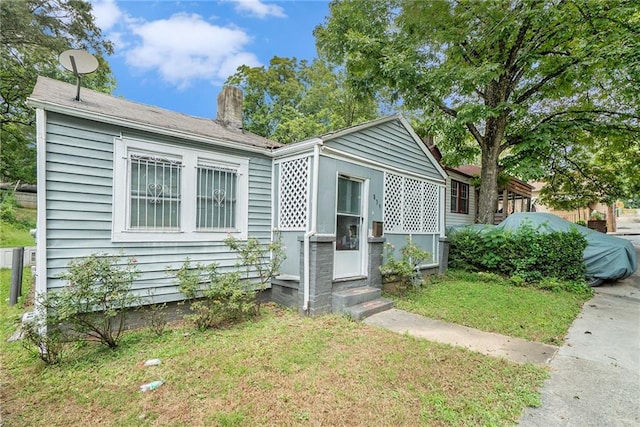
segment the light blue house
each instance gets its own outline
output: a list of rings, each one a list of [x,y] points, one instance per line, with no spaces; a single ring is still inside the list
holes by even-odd
[[[223,270],[235,268],[236,257],[223,242],[228,234],[268,242],[278,231],[287,249],[287,259],[271,288],[272,299],[311,315],[340,310],[379,297],[382,244],[385,240],[401,247],[408,236],[435,256],[425,268],[438,268],[439,239],[444,236],[445,173],[403,117],[392,116],[305,141],[285,146],[242,130],[240,90],[226,87],[218,98],[218,119],[196,118],[83,89],[80,102],[75,100],[75,86],[40,76],[28,103],[36,109],[38,158],[38,215],[36,292],[40,294],[67,285],[57,277],[72,259],[99,252],[119,253],[136,258],[141,274],[133,288],[150,302],[170,302],[184,299],[173,279],[166,274],[167,266],[177,267],[187,258],[202,263],[217,262]]]

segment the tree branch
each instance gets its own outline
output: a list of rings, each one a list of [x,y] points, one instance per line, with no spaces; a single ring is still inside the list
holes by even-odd
[[[484,139],[483,137],[473,123],[469,122],[465,123],[465,124],[467,128],[481,146],[481,148],[484,144]]]
[[[532,86],[517,98],[515,101],[516,104],[520,104],[537,92],[547,83],[552,80],[559,76],[568,69],[579,62],[577,58],[560,67],[552,73],[546,76],[537,83]]]
[[[516,60],[517,54],[524,42],[526,35],[530,28],[530,23],[527,19],[520,29],[517,36],[516,40],[510,50],[508,56],[507,61],[505,64],[505,69],[511,69]]]
[[[438,108],[445,113],[452,117],[456,118],[458,113],[457,112],[456,110],[450,108],[445,106],[445,105],[437,103],[437,108]]]

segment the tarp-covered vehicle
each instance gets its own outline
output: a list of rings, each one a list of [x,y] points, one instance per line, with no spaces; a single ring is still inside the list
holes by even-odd
[[[523,213],[514,213],[495,227],[507,230],[514,230],[519,228],[525,223],[529,224],[541,232],[547,231],[570,231],[573,227],[584,236],[588,244],[583,254],[590,286],[600,285],[604,280],[614,280],[626,278],[636,271],[638,264],[638,258],[634,246],[628,240],[605,234],[572,223],[552,214],[546,213]]]

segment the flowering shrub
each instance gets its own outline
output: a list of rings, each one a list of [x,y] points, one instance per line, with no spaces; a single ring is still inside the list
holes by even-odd
[[[399,281],[404,285],[412,284],[417,287],[421,282],[421,275],[418,269],[419,265],[432,259],[431,254],[423,250],[408,237],[407,243],[400,251],[400,259],[396,259],[395,246],[389,243],[385,243],[383,254],[384,263],[380,266],[380,270],[383,275],[388,278],[394,278]]]
[[[46,321],[48,329],[57,333],[67,329],[71,335],[69,339],[82,339],[95,340],[112,348],[117,347],[126,324],[127,309],[138,304],[140,299],[131,291],[133,280],[139,274],[134,257],[124,263],[120,262],[120,256],[104,254],[93,254],[85,258],[81,258],[71,261],[66,272],[58,276],[69,284],[59,291],[50,293],[40,302],[46,314]]]
[[[192,320],[201,329],[216,327],[240,321],[246,318],[260,314],[260,299],[255,297],[255,287],[249,281],[252,275],[257,275],[259,280],[259,292],[265,291],[270,278],[276,275],[285,257],[284,247],[279,238],[267,244],[262,244],[256,239],[241,241],[230,235],[225,239],[225,244],[232,250],[238,252],[238,261],[236,268],[246,270],[244,279],[239,271],[219,274],[217,265],[213,264],[206,266],[198,264],[193,268],[188,258],[180,269],[168,272],[175,275],[181,292],[190,300],[190,307],[194,313]]]
[[[193,268],[188,258],[183,264],[181,268],[175,271],[169,271],[170,274],[175,274],[180,290],[190,301],[190,308],[194,314],[189,317],[199,329],[203,330],[222,326],[243,320],[256,314],[256,305],[254,293],[240,277],[238,271],[224,274],[218,274],[216,263],[206,266],[198,264]]]
[[[253,271],[257,274],[260,282],[259,287],[259,292],[263,292],[267,287],[267,285],[273,276],[277,275],[281,265],[286,258],[285,248],[283,245],[279,234],[275,233],[274,238],[271,242],[265,245],[261,244],[257,239],[250,238],[246,242],[242,242],[230,235],[225,239],[225,244],[231,249],[237,252],[239,256],[239,262],[236,267],[245,269],[247,279]],[[260,312],[260,299],[258,299],[257,311]]]

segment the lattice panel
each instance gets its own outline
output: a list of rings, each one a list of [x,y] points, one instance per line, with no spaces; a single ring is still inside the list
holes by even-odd
[[[402,203],[403,197],[402,193],[403,185],[403,178],[400,176],[387,173],[385,174],[384,193],[384,198],[383,202],[384,206],[384,218],[383,220],[385,232],[400,231],[402,227]]]
[[[439,233],[439,187],[423,180],[404,177],[387,173],[385,177],[384,208],[384,232],[427,233]]]
[[[423,224],[423,202],[422,198],[423,192],[423,182],[415,179],[405,178],[405,193],[404,202],[405,206],[404,213],[404,231],[411,232],[421,232]]]
[[[308,202],[309,188],[309,173],[310,165],[308,157],[293,160],[280,163],[279,190],[279,209],[278,228],[282,230],[301,229],[305,229],[307,225]]]
[[[424,185],[423,201],[424,211],[424,219],[422,228],[424,232],[439,232],[439,202],[440,204],[439,190],[438,186],[425,182]]]

